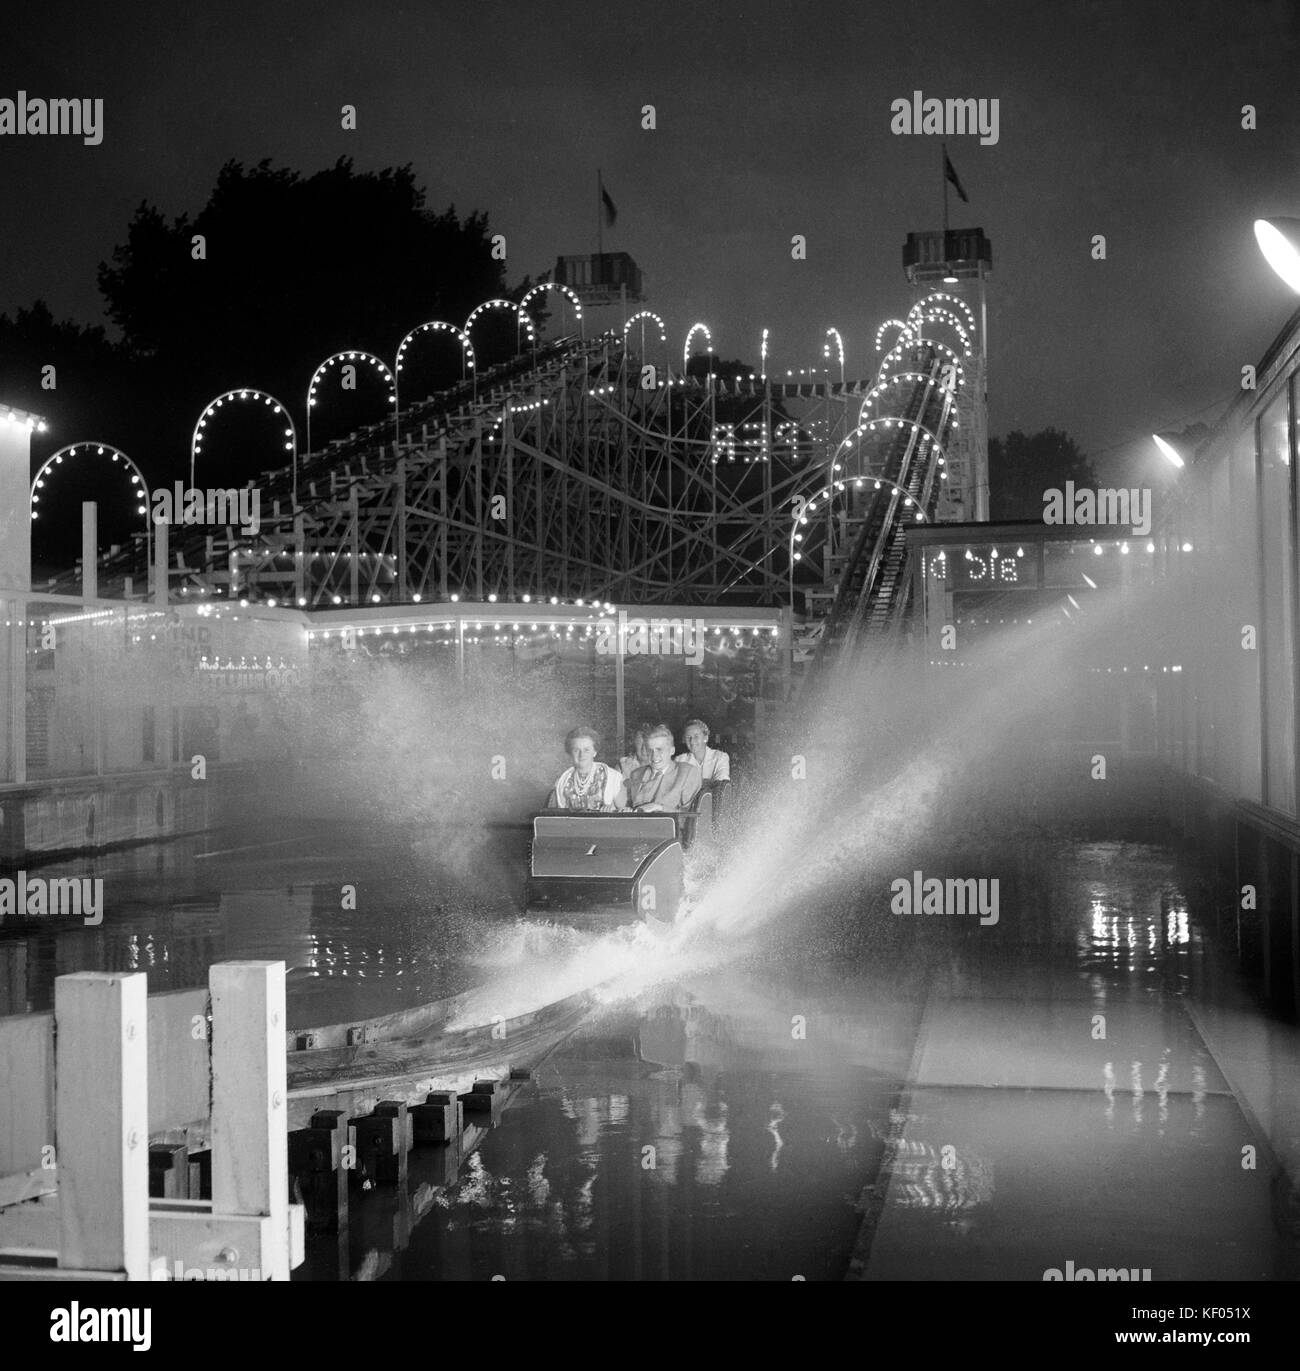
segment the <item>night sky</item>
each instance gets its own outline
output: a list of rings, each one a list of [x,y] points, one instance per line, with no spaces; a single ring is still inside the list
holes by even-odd
[[[874,326],[909,302],[899,251],[908,230],[940,227],[940,138],[891,134],[890,101],[912,94],[999,99],[999,142],[985,147],[975,135],[947,140],[971,204],[952,201],[952,226],[981,225],[994,243],[990,306],[990,432],[1061,426],[1117,473],[1146,457],[1150,430],[1215,417],[1296,304],[1256,251],[1250,223],[1260,214],[1300,215],[1300,4],[1224,3],[711,3],[180,5],[166,4],[10,6],[0,56],[0,96],[102,97],[104,142],[92,148],[73,138],[0,136],[1,311],[46,298],[57,316],[105,323],[94,275],[145,198],[171,216],[200,209],[224,160],[272,161],[310,174],[349,154],[361,171],[412,162],[433,208],[484,209],[509,242],[508,279],[548,270],[558,253],[595,251],[597,166],[620,213],[605,249],[630,251],[645,271],[649,306],[666,317],[674,354],[694,319],[711,325],[717,353],[757,361],[761,328],[772,328],[769,373],[818,364],[824,328],[835,324],[846,337],[850,373],[867,375]],[[358,106],[358,131],[340,129],[342,104]],[[1090,259],[1092,234],[1107,235],[1108,261]],[[790,260],[793,233],[807,235],[807,261]],[[641,106],[656,106],[658,130],[641,130]],[[1257,107],[1257,130],[1241,129],[1244,104]]]

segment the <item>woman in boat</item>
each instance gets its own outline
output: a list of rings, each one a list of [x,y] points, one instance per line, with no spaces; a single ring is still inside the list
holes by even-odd
[[[699,719],[692,719],[685,725],[684,738],[687,750],[674,759],[679,762],[699,766],[702,781],[729,781],[729,753],[709,746],[710,731],[707,723]]]
[[[634,772],[649,764],[651,759],[648,743],[648,737],[653,725],[647,722],[639,725],[633,736],[633,748],[630,754],[621,758],[619,763],[621,772],[626,781]]]
[[[627,808],[627,798],[623,778],[619,770],[595,760],[601,741],[599,734],[592,727],[580,726],[570,731],[565,740],[565,749],[574,764],[561,774],[548,800],[548,807],[613,812]]]

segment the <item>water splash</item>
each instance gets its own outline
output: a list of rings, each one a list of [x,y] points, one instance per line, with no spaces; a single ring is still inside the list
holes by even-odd
[[[774,927],[793,924],[810,910],[838,900],[857,911],[944,839],[1005,831],[1009,819],[1032,823],[1037,815],[1059,812],[1043,788],[1088,696],[1088,664],[1103,646],[1114,653],[1134,630],[1130,597],[1096,596],[1085,621],[1065,628],[1058,619],[1002,631],[965,656],[961,669],[924,669],[916,655],[883,657],[841,677],[813,708],[787,720],[780,744],[769,749],[767,774],[733,796],[724,839],[713,853],[698,849],[688,857],[688,911],[669,932],[638,924],[596,933],[527,919],[487,925],[476,959],[488,982],[472,993],[453,1028],[512,1018],[587,990],[607,1004],[637,996],[658,984],[707,970],[755,951]],[[485,854],[473,840],[454,848],[467,865]],[[532,731],[538,700],[512,726],[514,734]]]

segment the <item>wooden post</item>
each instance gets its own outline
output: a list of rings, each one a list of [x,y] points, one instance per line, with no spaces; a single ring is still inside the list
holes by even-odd
[[[621,630],[622,624],[621,611],[614,610],[614,636],[615,642],[614,663],[615,719],[616,746],[611,755],[613,759],[617,759],[623,755],[622,748],[626,745],[627,739],[625,664],[624,658],[625,636]]]
[[[307,569],[306,556],[305,523],[302,512],[296,512],[294,518],[295,569],[294,591],[296,604],[305,597],[305,589]]]
[[[425,1102],[411,1106],[409,1112],[413,1125],[413,1142],[418,1145],[457,1143],[463,1130],[462,1109],[456,1092],[434,1092],[426,1095]]]
[[[87,600],[96,599],[98,594],[97,581],[97,506],[95,501],[82,501],[82,599]]]
[[[405,603],[409,600],[409,586],[407,572],[407,490],[405,457],[399,457],[397,463],[396,525],[397,567],[398,576],[397,591],[398,602]]]
[[[437,512],[445,518],[447,507],[446,476],[447,472],[447,440],[445,433],[439,438],[434,481]],[[436,527],[435,564],[438,568],[440,598],[444,601],[448,600],[449,592],[447,573],[447,545],[448,535],[445,525],[440,520]]]
[[[287,1065],[285,1050],[285,966],[283,962],[236,961],[213,964],[208,975],[212,1001],[212,1216],[259,1215],[270,1217],[268,1248],[262,1254],[264,1278],[289,1280],[288,1148],[286,1115]]]
[[[153,525],[153,547],[154,555],[153,574],[154,578],[153,591],[153,599],[155,607],[165,610],[168,604],[169,524],[164,521]]]
[[[360,549],[359,534],[359,501],[357,487],[353,485],[349,489],[348,506],[350,524],[349,537],[350,557],[349,598],[352,605],[359,604]]]
[[[8,653],[8,716],[7,721],[9,773],[4,779],[21,784],[27,781],[27,726],[26,722],[27,680],[27,649],[25,621],[28,602],[24,598],[4,601],[8,626],[6,630]]]
[[[343,1147],[347,1142],[347,1133],[336,1128],[312,1126],[290,1132],[288,1136],[290,1166],[293,1178],[301,1192],[306,1212],[306,1226],[312,1232],[335,1233],[347,1229],[348,1204],[347,1175],[344,1165]]]
[[[364,1182],[367,1177],[376,1184],[405,1186],[408,1172],[406,1139],[407,1115],[382,1114],[377,1110],[374,1114],[349,1118],[348,1123],[355,1137],[357,1166],[352,1179]]]
[[[56,1161],[59,1179],[59,1269],[122,1272],[129,1281],[150,1279],[148,1129],[147,979],[145,974],[84,972],[55,978]]]

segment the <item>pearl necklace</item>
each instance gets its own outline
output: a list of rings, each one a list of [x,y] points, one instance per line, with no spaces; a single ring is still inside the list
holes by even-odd
[[[574,769],[571,784],[574,794],[579,797],[585,797],[596,777],[596,768],[594,764],[585,781],[580,775],[576,767]]]

